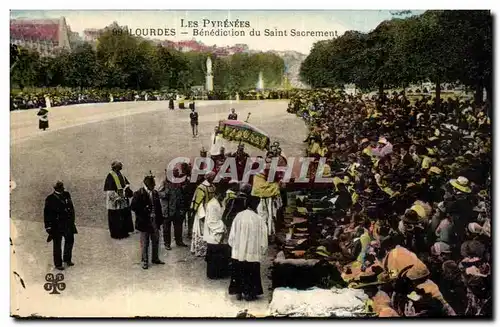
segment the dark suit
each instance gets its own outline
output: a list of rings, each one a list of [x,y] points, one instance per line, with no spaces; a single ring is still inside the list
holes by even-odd
[[[62,262],[71,262],[72,256],[72,251],[74,243],[74,236],[77,232],[75,224],[75,213],[73,204],[69,192],[65,191],[59,194],[55,193],[50,194],[45,200],[44,217],[45,228],[53,242],[53,255],[54,265],[57,267],[62,266]],[[61,258],[62,254],[61,252],[62,238],[65,240],[63,258]]]
[[[140,232],[142,259],[143,262],[148,263],[149,245],[150,239],[152,244],[152,261],[159,261],[159,228],[163,222],[163,218],[161,205],[158,192],[154,189],[152,192],[153,201],[144,187],[134,193],[131,203],[131,209],[135,212],[136,218],[136,224],[135,228]]]
[[[182,226],[185,214],[184,193],[183,195],[184,185],[180,184],[165,183],[159,190],[160,201],[162,205],[162,210],[164,219],[163,226],[163,237],[165,246],[170,246],[171,240],[171,227],[174,226],[174,235],[177,246],[178,245],[183,243],[182,236]]]

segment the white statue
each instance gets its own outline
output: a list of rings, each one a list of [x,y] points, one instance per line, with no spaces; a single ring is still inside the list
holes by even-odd
[[[212,62],[210,57],[207,57],[206,65],[207,71],[207,75],[211,75],[212,73]]]
[[[206,75],[206,83],[205,87],[207,91],[213,91],[213,81],[212,66],[212,62],[210,57],[207,57],[206,66],[207,70]]]

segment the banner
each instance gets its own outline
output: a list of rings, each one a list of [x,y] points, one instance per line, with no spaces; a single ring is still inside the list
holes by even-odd
[[[262,150],[267,150],[269,147],[270,140],[268,136],[255,131],[249,129],[244,125],[228,125],[223,122],[221,122],[219,126],[219,130],[222,134],[222,137],[227,140],[231,141],[247,143],[248,144]]]

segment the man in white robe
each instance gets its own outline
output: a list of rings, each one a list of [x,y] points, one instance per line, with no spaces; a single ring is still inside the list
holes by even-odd
[[[222,219],[224,211],[224,200],[226,193],[227,186],[226,183],[219,183],[216,188],[215,195],[207,204],[203,238],[207,243],[207,251],[205,259],[207,263],[207,277],[210,279],[218,279],[228,277],[229,259],[230,255],[229,248],[227,244],[227,237],[226,228]]]
[[[232,224],[228,242],[231,247],[232,269],[229,290],[229,294],[236,294],[239,301],[243,298],[250,301],[254,300],[263,293],[260,271],[260,262],[264,259],[267,252],[268,244],[267,229],[266,222],[255,212],[259,199],[255,197],[249,197],[247,209],[237,214]]]

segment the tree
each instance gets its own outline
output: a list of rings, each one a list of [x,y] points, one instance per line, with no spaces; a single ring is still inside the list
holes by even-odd
[[[483,88],[486,88],[489,100],[491,101],[492,91],[492,17],[490,11],[480,10],[452,10],[439,12],[439,23],[446,32],[453,46],[453,50],[456,51],[456,56],[450,58],[452,61],[454,77],[462,83],[475,89],[475,103],[482,103],[483,92]]]
[[[77,46],[67,57],[67,64],[68,68],[67,73],[67,85],[81,88],[93,86],[98,73],[97,60],[97,54],[88,43],[84,43]]]
[[[17,85],[22,89],[26,86],[31,86],[35,85],[38,78],[38,73],[40,56],[37,52],[26,49],[21,48],[18,52],[16,56],[16,65],[12,67],[10,76],[11,80],[11,85]],[[12,50],[16,50],[13,47]]]

